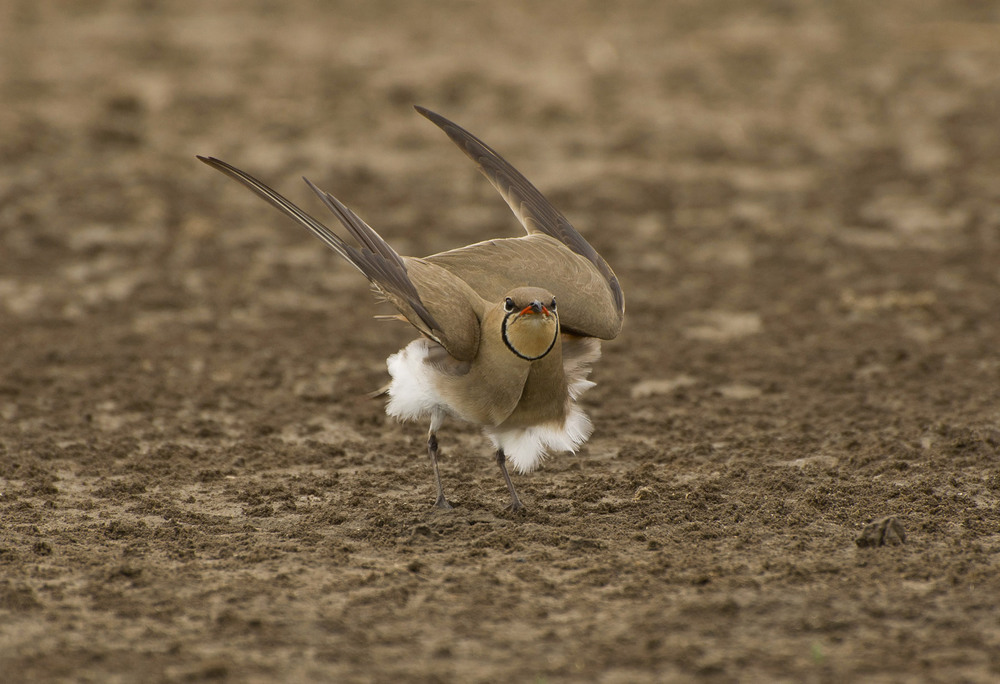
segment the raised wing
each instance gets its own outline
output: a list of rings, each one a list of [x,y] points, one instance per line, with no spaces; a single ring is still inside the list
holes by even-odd
[[[482,141],[461,127],[442,116],[417,105],[417,111],[437,125],[478,165],[479,169],[499,192],[530,236],[540,233],[551,237],[560,242],[576,254],[590,262],[605,282],[606,293],[592,292],[590,296],[609,298],[618,318],[617,329],[611,337],[615,336],[620,329],[624,313],[624,297],[618,280],[609,265],[557,209],[519,172],[496,152]]]
[[[488,301],[500,301],[507,292],[516,287],[529,285],[546,289],[556,297],[560,324],[564,331],[583,336],[611,339],[619,335],[624,317],[609,293],[606,279],[590,261],[570,250],[562,243],[550,236],[537,233],[524,237],[491,240],[426,257],[424,261],[440,266],[469,284],[479,296]]]
[[[352,265],[370,281],[375,289],[399,310],[408,321],[424,334],[440,344],[455,358],[466,362],[474,358],[479,345],[481,300],[461,279],[438,266],[402,257],[356,214],[331,195],[322,191],[306,179],[307,183],[362,246],[358,249],[348,244],[328,228],[271,188],[249,174],[216,158],[197,156],[200,161],[242,183],[256,194],[305,227]]]

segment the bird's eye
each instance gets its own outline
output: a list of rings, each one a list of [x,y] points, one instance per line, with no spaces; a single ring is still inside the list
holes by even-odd
[[[550,310],[556,310],[556,300],[553,296],[553,298],[549,306]]]
[[[505,310],[508,312],[512,312],[515,308],[515,304],[513,300],[508,296],[505,301]]]

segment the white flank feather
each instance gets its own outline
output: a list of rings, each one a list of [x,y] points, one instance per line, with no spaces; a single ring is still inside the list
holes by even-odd
[[[392,379],[388,388],[389,400],[386,406],[386,413],[402,421],[408,421],[429,418],[434,413],[447,407],[436,391],[432,376],[436,371],[425,361],[429,353],[429,342],[424,339],[417,339],[387,359],[387,366]]]
[[[587,390],[597,384],[587,379],[591,371],[591,364],[595,363],[601,356],[600,340],[592,338],[567,338],[563,346],[563,362],[570,398],[574,401]]]

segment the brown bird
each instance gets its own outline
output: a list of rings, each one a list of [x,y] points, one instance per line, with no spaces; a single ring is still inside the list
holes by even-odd
[[[521,473],[532,471],[549,450],[573,451],[590,437],[592,425],[575,400],[595,383],[588,380],[591,364],[600,357],[600,340],[618,336],[624,318],[624,298],[619,282],[608,264],[532,184],[489,146],[448,119],[419,106],[417,111],[441,128],[474,162],[503,197],[527,232],[525,237],[489,240],[422,258],[400,256],[374,230],[336,198],[303,179],[361,245],[355,248],[264,183],[221,160],[199,156],[199,160],[239,181],[305,227],[367,277],[377,294],[392,304],[423,336],[388,358],[387,414],[403,421],[429,419],[428,450],[434,473],[438,508],[452,508],[444,494],[439,470],[437,432],[447,416],[479,425],[496,449],[496,460],[511,495],[510,511],[523,508],[507,470],[507,460]]]

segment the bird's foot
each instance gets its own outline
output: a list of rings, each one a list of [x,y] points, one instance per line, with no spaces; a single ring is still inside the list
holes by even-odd
[[[441,494],[437,499],[434,505],[436,507],[443,510],[450,510],[454,508],[452,504]]]
[[[513,500],[505,509],[506,512],[515,513],[525,510],[525,506],[518,500]]]

